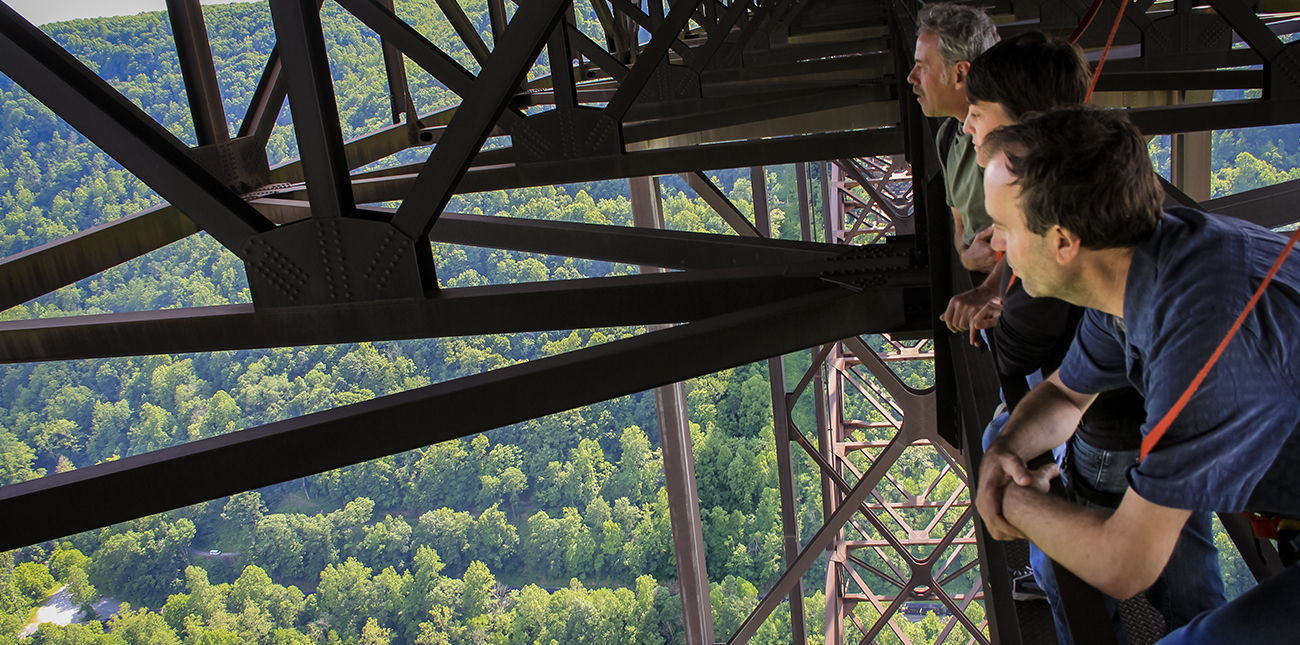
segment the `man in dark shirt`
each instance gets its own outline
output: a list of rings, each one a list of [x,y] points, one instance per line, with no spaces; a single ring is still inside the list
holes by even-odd
[[[1128,470],[1129,489],[1114,514],[1100,513],[1044,494],[1055,465],[1029,472],[1024,461],[1069,438],[1097,393],[1130,383],[1147,401],[1146,434],[1169,412],[1233,324],[1285,245],[1284,237],[1243,222],[1183,209],[1161,213],[1162,194],[1140,134],[1119,114],[1080,108],[1059,110],[992,133],[983,143],[990,160],[984,187],[994,224],[993,247],[1005,251],[1008,262],[1030,295],[1056,297],[1089,309],[1060,370],[1025,397],[982,463],[977,506],[989,529],[997,538],[1029,537],[1055,560],[1112,597],[1126,598],[1150,586],[1161,572],[1191,511],[1250,512],[1290,518],[1300,518],[1300,366],[1300,261],[1286,261],[1219,360],[1145,459]],[[1300,606],[1300,567],[1292,566],[1230,603],[1200,615],[1161,643],[1294,642],[1293,611]]]

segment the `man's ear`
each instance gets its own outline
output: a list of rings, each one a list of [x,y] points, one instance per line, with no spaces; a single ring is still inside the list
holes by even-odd
[[[969,70],[971,65],[971,61],[959,61],[954,64],[955,72],[954,80],[957,88],[964,88]]]
[[[1081,238],[1072,232],[1057,225],[1047,232],[1047,236],[1051,241],[1053,254],[1058,264],[1064,266],[1069,264],[1079,253],[1082,247]]]

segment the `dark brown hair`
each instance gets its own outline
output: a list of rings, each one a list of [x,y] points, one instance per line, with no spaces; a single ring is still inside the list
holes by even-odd
[[[1005,152],[1009,169],[1019,187],[1028,229],[1041,236],[1056,224],[1078,236],[1084,247],[1096,249],[1133,247],[1151,235],[1162,216],[1163,191],[1150,162],[1145,141],[1135,127],[1120,113],[1081,106],[1028,115],[1021,123],[996,129],[982,143],[990,156]]]
[[[967,80],[967,97],[970,102],[989,102],[1001,104],[1009,116],[1018,121],[1026,113],[1083,104],[1091,81],[1091,71],[1079,47],[1061,38],[1038,31],[1029,31],[1001,41],[972,61]]]

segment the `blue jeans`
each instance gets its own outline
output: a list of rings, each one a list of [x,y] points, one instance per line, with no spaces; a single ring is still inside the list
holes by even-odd
[[[1157,645],[1191,645],[1233,643],[1257,643],[1270,644],[1295,642],[1296,632],[1295,616],[1300,604],[1300,566],[1293,565],[1232,601],[1216,609],[1197,616],[1185,626],[1167,635]]]
[[[1187,624],[1197,615],[1223,605],[1226,601],[1219,565],[1218,553],[1213,540],[1211,513],[1193,512],[1184,527],[1167,564],[1159,579],[1146,593],[1149,602],[1164,616],[1167,628],[1172,630]],[[1063,474],[1067,494],[1071,501],[1090,508],[1109,511],[1114,509],[1085,499],[1080,491],[1087,488],[1103,494],[1122,495],[1128,488],[1126,469],[1138,460],[1138,450],[1124,451],[1108,451],[1093,447],[1076,436],[1071,442]],[[1060,645],[1073,645],[1063,608],[1057,603],[1052,604]],[[1106,597],[1106,606],[1112,618],[1120,644],[1128,640],[1118,615],[1118,601]],[[1059,593],[1049,567],[1041,567],[1045,573],[1039,583],[1046,591],[1050,585],[1049,601]],[[1035,576],[1038,581],[1039,574],[1036,566]]]
[[[1165,617],[1167,628],[1172,630],[1187,624],[1199,614],[1223,605],[1225,600],[1217,550],[1214,546],[1211,515],[1207,512],[1195,512],[1189,517],[1163,573],[1147,594],[1148,600]],[[1061,477],[1071,500],[1084,506],[1108,511],[1113,509],[1083,499],[1079,494],[1080,484],[1102,493],[1121,496],[1127,489],[1126,469],[1138,461],[1138,451],[1108,451],[1096,448],[1075,437],[1070,443]],[[1030,542],[1030,560],[1035,580],[1044,592],[1052,609],[1059,645],[1074,645],[1055,577],[1046,555]],[[1105,596],[1106,606],[1116,630],[1117,640],[1123,645],[1128,639],[1118,612],[1118,601]],[[1004,412],[991,421],[983,436],[984,450],[999,435],[1009,416]],[[1052,450],[1059,463],[1062,459],[1060,448]]]
[[[1033,542],[1029,542],[1029,557],[1030,565],[1035,581],[1044,592],[1052,609],[1057,629],[1060,645],[1072,645],[1066,622],[1056,582],[1048,562],[1049,559]],[[1009,412],[1003,411],[994,418],[986,428],[982,437],[982,449],[986,451],[988,447],[999,434],[1009,419]],[[1065,445],[1052,450],[1054,457],[1059,461],[1063,457]]]

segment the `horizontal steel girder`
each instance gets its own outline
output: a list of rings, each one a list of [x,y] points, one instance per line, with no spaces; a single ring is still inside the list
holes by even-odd
[[[765,267],[682,272],[449,289],[432,298],[300,307],[256,311],[251,304],[0,322],[0,361],[5,363],[230,350],[501,333],[675,323],[696,320],[833,288],[836,283],[852,285],[860,278],[890,288],[925,288],[927,275],[923,269],[908,269],[892,258],[858,258]],[[914,329],[927,327],[919,314]]]
[[[844,248],[839,245],[686,232],[462,214],[444,213],[430,235],[432,241],[650,266],[679,270],[696,269],[720,269],[826,260],[842,255]]]
[[[1300,211],[1295,207],[1300,201],[1300,179],[1281,183],[1203,202],[1200,207],[1208,211],[1238,218],[1269,228],[1275,228],[1300,221]]]
[[[15,518],[0,535],[0,550],[7,550],[329,470],[535,418],[859,334],[886,331],[903,324],[903,292],[892,289],[858,293],[837,289],[784,301],[326,411],[0,488],[0,515]],[[89,497],[115,500],[113,504],[81,504]],[[78,507],[77,513],[48,513],[48,508]],[[499,405],[502,392],[512,392],[513,405]]]
[[[609,157],[598,157],[519,165],[509,162],[471,167],[457,185],[456,193],[482,192],[542,185],[573,183],[761,165],[771,165],[828,159],[899,154],[903,153],[903,132],[894,127],[846,132],[784,137],[740,142],[646,150]],[[354,177],[354,192],[358,203],[378,203],[403,199],[411,189],[423,164],[411,164]],[[290,194],[305,197],[305,191],[298,189]]]
[[[708,269],[788,263],[835,257],[845,249],[827,245],[672,231],[651,231],[622,227],[445,213],[431,234],[432,241],[677,269]],[[14,255],[0,261],[0,311],[54,291],[179,240],[198,231],[193,222],[168,205],[141,212]],[[295,200],[263,199],[251,202],[273,221],[284,223],[308,218],[311,204]]]
[[[1126,109],[1125,113],[1144,135],[1154,135],[1267,126],[1290,123],[1300,121],[1300,100],[1260,99],[1241,100]]]

